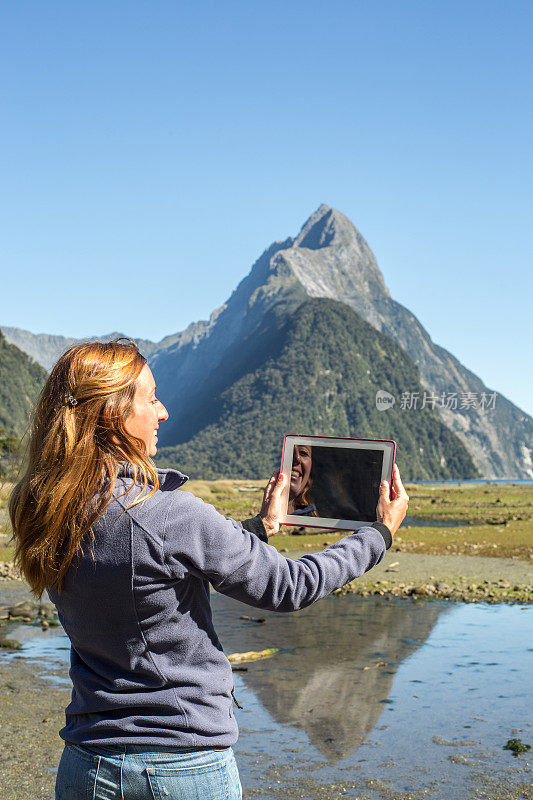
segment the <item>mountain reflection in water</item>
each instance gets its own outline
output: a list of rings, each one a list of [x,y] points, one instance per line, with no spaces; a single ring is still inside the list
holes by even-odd
[[[397,667],[427,639],[439,617],[450,610],[446,605],[438,603],[375,602],[353,596],[329,597],[302,611],[286,614],[262,611],[254,613],[250,608],[222,595],[213,596],[214,620],[226,653],[278,647],[288,650],[268,660],[250,663],[241,678],[276,721],[303,729],[311,742],[330,762],[335,762],[358,748],[372,730],[385,707]],[[241,614],[266,618],[263,625],[239,619]]]

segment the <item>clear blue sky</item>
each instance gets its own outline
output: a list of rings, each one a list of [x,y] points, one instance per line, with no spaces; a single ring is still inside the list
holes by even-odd
[[[356,224],[374,251],[392,295],[416,314],[435,341],[450,350],[490,386],[533,414],[533,381],[531,365],[532,267],[532,3],[480,0],[436,2],[401,0],[294,0],[193,2],[124,0],[81,2],[20,0],[0,4],[1,324],[66,335],[84,336],[117,330],[156,340],[206,316],[225,300],[270,241],[293,235],[322,201],[340,210]]]

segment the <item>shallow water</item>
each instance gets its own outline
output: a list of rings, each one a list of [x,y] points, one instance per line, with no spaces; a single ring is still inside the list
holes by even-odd
[[[496,479],[481,479],[474,479],[434,480],[425,480],[410,482],[414,485],[430,485],[432,484],[447,485],[480,484],[485,485],[529,485],[533,484],[533,479],[514,479],[510,478]]]
[[[406,516],[401,525],[402,528],[409,527],[435,527],[440,528],[447,527],[454,528],[461,525],[466,526],[469,524],[469,520],[463,519],[464,520],[452,519],[454,520],[446,519],[439,520],[437,519],[425,518]]]
[[[214,622],[227,653],[279,647],[283,651],[271,659],[245,664],[247,672],[234,672],[236,697],[243,709],[236,712],[242,734],[235,748],[246,797],[289,798],[429,798],[433,800],[464,800],[487,790],[486,797],[507,797],[500,790],[484,786],[495,778],[508,787],[526,777],[527,755],[516,759],[501,747],[513,736],[533,744],[529,717],[533,621],[531,609],[505,605],[423,603],[401,600],[387,602],[374,598],[330,597],[296,614],[277,614],[255,610],[220,595],[213,595]],[[60,628],[43,633],[38,628],[20,625],[8,634],[23,643],[24,650],[1,658],[27,657],[46,663],[69,660],[68,641]],[[264,624],[239,619],[241,614],[266,619]]]
[[[515,606],[455,605],[440,603],[385,602],[351,597],[329,599],[296,615],[268,615],[264,626],[246,622],[247,632],[234,630],[234,608],[226,598],[219,598],[217,621],[226,649],[262,649],[270,645],[295,648],[266,661],[248,665],[248,672],[236,674],[236,697],[244,707],[239,716],[242,732],[237,749],[247,787],[264,788],[265,767],[269,773],[270,797],[285,797],[289,786],[309,783],[309,797],[321,797],[319,784],[337,784],[337,796],[379,797],[419,791],[421,797],[464,800],[476,781],[476,773],[520,770],[526,764],[500,748],[514,735],[531,742],[530,723],[532,632],[531,610]]]

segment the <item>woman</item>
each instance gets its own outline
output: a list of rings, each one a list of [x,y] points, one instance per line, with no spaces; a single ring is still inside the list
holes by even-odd
[[[405,514],[408,501],[397,472],[390,501],[388,486],[383,486],[377,511],[379,521],[354,533],[322,552],[290,562],[260,538],[277,531],[283,476],[273,475],[267,487],[260,516],[247,523],[260,535],[255,535],[188,492],[174,492],[187,478],[176,470],[156,470],[150,458],[156,454],[158,425],[169,417],[156,395],[154,377],[134,344],[117,342],[76,345],[59,359],[46,383],[37,406],[31,432],[28,468],[10,499],[10,513],[17,544],[16,558],[35,595],[48,591],[71,642],[72,698],[60,736],[66,741],[56,782],[56,800],[174,800],[240,799],[241,789],[231,746],[238,740],[234,715],[232,670],[212,625],[208,586],[258,608],[291,611],[307,606],[378,563]]]
[[[312,501],[310,492],[312,484],[311,472],[312,468],[312,447],[308,445],[294,445],[293,454],[292,466],[290,478],[289,497],[287,510],[287,514],[298,515],[318,516],[316,506]]]

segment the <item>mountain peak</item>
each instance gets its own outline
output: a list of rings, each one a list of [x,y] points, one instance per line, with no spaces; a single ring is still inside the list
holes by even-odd
[[[309,297],[329,297],[352,305],[357,312],[364,315],[364,306],[370,296],[381,299],[390,297],[374,255],[364,238],[352,222],[337,210],[323,204],[306,221],[291,246],[274,256],[274,261],[286,263]]]
[[[321,204],[317,210],[307,219],[294,242],[294,246],[315,250],[334,245],[348,245],[354,243],[360,235],[357,229],[350,220],[341,213],[325,204]]]

